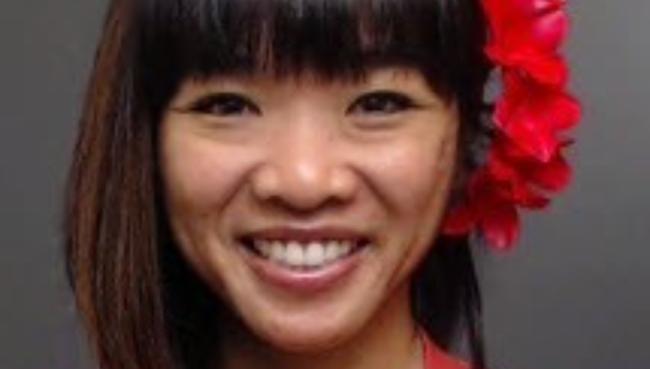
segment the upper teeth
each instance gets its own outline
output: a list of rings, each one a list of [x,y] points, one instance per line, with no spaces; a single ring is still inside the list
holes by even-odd
[[[294,241],[278,241],[260,240],[256,239],[254,242],[254,247],[262,256],[275,262],[293,267],[319,267],[346,256],[352,251],[354,242],[346,240],[312,241],[305,243]]]

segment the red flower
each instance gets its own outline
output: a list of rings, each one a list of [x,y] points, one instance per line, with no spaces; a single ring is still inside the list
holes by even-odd
[[[504,92],[496,105],[493,121],[496,132],[485,164],[470,177],[463,202],[449,212],[442,231],[451,235],[463,235],[477,228],[489,244],[500,250],[508,249],[518,240],[520,223],[517,206],[532,209],[540,209],[549,205],[549,192],[559,192],[567,186],[571,177],[571,169],[563,156],[562,150],[572,142],[563,137],[563,132],[575,126],[581,115],[579,103],[564,90],[569,75],[566,62],[557,51],[567,34],[569,22],[564,9],[564,0],[482,0],[491,28],[491,38],[485,52],[502,71]]]

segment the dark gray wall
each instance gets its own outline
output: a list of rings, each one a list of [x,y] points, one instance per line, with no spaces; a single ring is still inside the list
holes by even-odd
[[[572,1],[575,27],[569,53],[574,65],[574,87],[585,103],[586,117],[577,133],[578,143],[572,153],[577,175],[573,186],[547,213],[527,215],[523,238],[517,251],[506,256],[481,253],[480,273],[485,291],[488,346],[494,369],[595,368],[645,369],[649,368],[650,292],[646,284],[650,279],[650,199],[648,192],[650,181],[650,125],[647,118],[650,96],[650,2],[627,0]],[[0,369],[71,369],[92,368],[63,277],[59,233],[61,192],[83,89],[106,1],[95,0],[66,0],[62,1],[6,0],[0,3],[0,266]]]
[[[61,193],[84,83],[90,65],[103,11],[104,1],[72,0],[55,1],[39,0],[2,0],[0,7],[0,369],[66,369],[89,368],[81,337],[75,330],[75,313],[64,281],[59,234]]]

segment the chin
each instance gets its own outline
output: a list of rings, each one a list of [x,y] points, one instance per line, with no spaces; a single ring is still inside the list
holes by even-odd
[[[244,328],[261,340],[264,345],[279,351],[300,354],[314,354],[331,350],[353,339],[361,330],[365,321],[365,314],[361,314],[363,309],[344,309],[348,311],[336,313],[321,311],[307,310],[301,313],[295,311],[291,313],[279,312],[272,314],[267,309],[267,314],[258,314],[250,319],[244,318]]]
[[[278,350],[298,354],[315,354],[331,350],[353,338],[355,332],[349,326],[345,327],[332,327],[334,326],[322,327],[315,326],[311,327],[297,327],[284,327],[282,331],[277,330],[263,333],[263,337],[267,344]]]

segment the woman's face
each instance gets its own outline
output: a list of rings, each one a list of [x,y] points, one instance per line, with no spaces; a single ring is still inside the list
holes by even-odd
[[[324,82],[309,75],[278,80],[266,75],[221,77],[204,81],[186,80],[163,116],[160,139],[162,171],[170,223],[182,253],[197,272],[257,336],[273,346],[295,351],[331,347],[359,333],[392,299],[399,298],[408,307],[407,295],[409,278],[433,240],[446,204],[455,161],[459,121],[454,104],[446,103],[432,91],[418,71],[404,68],[377,68],[360,82]]]

